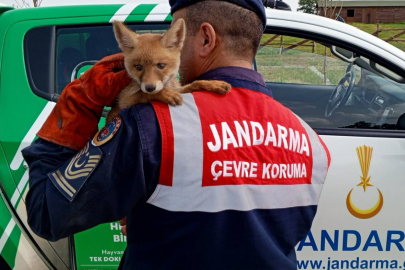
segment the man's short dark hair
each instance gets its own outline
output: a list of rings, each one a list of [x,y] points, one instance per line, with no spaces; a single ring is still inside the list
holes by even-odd
[[[187,7],[185,21],[186,21],[187,33],[189,35],[195,35],[202,23],[206,22],[211,24],[215,30],[223,39],[230,52],[237,56],[248,57],[253,59],[258,49],[261,39],[263,31],[263,24],[259,16],[252,11],[224,1],[212,0],[205,0]]]

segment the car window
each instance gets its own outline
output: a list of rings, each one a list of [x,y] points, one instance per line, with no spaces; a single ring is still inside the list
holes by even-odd
[[[353,63],[341,59],[333,53],[331,44],[322,44],[309,39],[305,39],[288,36],[265,34],[262,39],[262,43],[256,57],[256,67],[265,79],[267,86],[272,89],[274,98],[289,108],[314,128],[323,128],[389,130],[405,130],[405,85],[393,81],[374,70],[366,57],[358,56]]]
[[[256,60],[258,71],[262,73],[266,81],[287,83],[327,85],[337,84],[342,76],[346,73],[347,63],[339,59],[333,58],[329,50],[325,55],[325,46],[314,41],[290,37],[275,35],[268,35],[269,40],[276,39],[269,43],[264,42],[265,46],[262,46],[257,55]]]
[[[54,33],[54,26],[46,26],[42,27],[37,27],[28,31],[24,38],[24,52],[25,68],[30,86],[31,90],[37,95],[46,99],[52,100],[54,92],[54,58],[55,54]]]
[[[78,27],[61,28],[57,30],[56,41],[56,78],[57,92],[59,95],[67,84],[77,77],[80,73],[76,74],[78,70],[74,70],[79,67],[84,67],[83,71],[84,71],[95,62],[106,56],[121,52],[116,41],[111,25],[106,26]],[[140,34],[145,33],[163,33],[167,27],[163,25],[159,27],[147,27],[139,25],[131,25],[130,27],[135,30]]]
[[[66,85],[82,73],[97,61],[106,56],[121,52],[115,39],[112,27],[112,25],[105,25],[70,27],[47,26],[34,28],[27,32],[24,42],[24,51],[25,55],[27,76],[32,90],[36,94],[46,99],[56,101]],[[153,24],[149,25],[129,24],[129,27],[139,33],[162,33],[170,26],[167,24]]]

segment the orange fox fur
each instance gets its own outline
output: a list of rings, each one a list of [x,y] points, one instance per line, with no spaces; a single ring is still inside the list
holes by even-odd
[[[116,21],[113,22],[115,36],[124,55],[124,60],[126,69],[133,80],[126,88],[122,90],[118,96],[117,104],[113,106],[107,117],[108,121],[117,116],[120,110],[139,103],[146,103],[155,100],[161,101],[174,106],[183,104],[183,100],[180,93],[188,93],[201,90],[209,91],[221,94],[227,93],[231,89],[231,85],[223,81],[207,81],[199,80],[182,87],[176,78],[180,63],[180,53],[183,46],[186,31],[184,19],[180,19],[172,25],[170,29],[163,34],[144,34],[140,35],[126,27],[123,23]]]

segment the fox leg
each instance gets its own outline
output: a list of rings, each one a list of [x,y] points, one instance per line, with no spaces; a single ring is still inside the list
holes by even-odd
[[[106,123],[108,123],[115,117],[119,115],[120,110],[131,106],[135,104],[140,103],[138,100],[139,98],[138,92],[140,92],[140,85],[133,81],[119,93],[117,97],[117,101],[111,108],[107,115],[106,119]]]
[[[117,103],[116,105],[114,105],[108,113],[106,119],[106,123],[109,123],[114,117],[118,116],[120,109],[120,108]]]
[[[179,91],[173,90],[167,88],[163,88],[162,90],[155,94],[147,94],[142,92],[143,95],[142,95],[145,100],[145,102],[149,102],[154,100],[157,101],[161,101],[170,105],[174,106],[183,104],[183,99]]]
[[[183,99],[180,93],[177,91],[165,88],[155,94],[147,94],[141,91],[135,93],[121,92],[119,99],[117,104],[111,108],[106,118],[107,123],[111,121],[114,117],[118,116],[120,110],[131,106],[137,104],[143,103],[147,103],[153,101],[161,101],[165,103],[169,104],[173,106],[180,105],[183,103]]]
[[[126,95],[125,99],[119,100],[119,108],[121,109],[129,107],[133,105],[143,103],[147,103],[153,101],[160,101],[168,104],[174,106],[183,104],[183,99],[179,91],[174,90],[166,88],[164,88],[156,94],[148,94],[141,91],[131,95]]]
[[[231,87],[232,86],[228,83],[224,81],[216,80],[198,80],[184,86],[180,87],[179,92],[182,93],[191,93],[197,91],[207,91],[219,94],[224,94],[230,91]]]

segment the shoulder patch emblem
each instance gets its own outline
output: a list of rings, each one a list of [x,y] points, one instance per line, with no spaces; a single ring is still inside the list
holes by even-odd
[[[72,202],[88,178],[97,166],[102,157],[102,152],[99,148],[87,143],[87,145],[72,158],[56,171],[48,174],[48,176],[59,191],[71,202]]]
[[[116,133],[121,125],[122,121],[121,122],[121,118],[118,114],[118,116],[114,118],[104,127],[97,133],[93,139],[92,144],[98,146],[100,146],[108,142]]]

